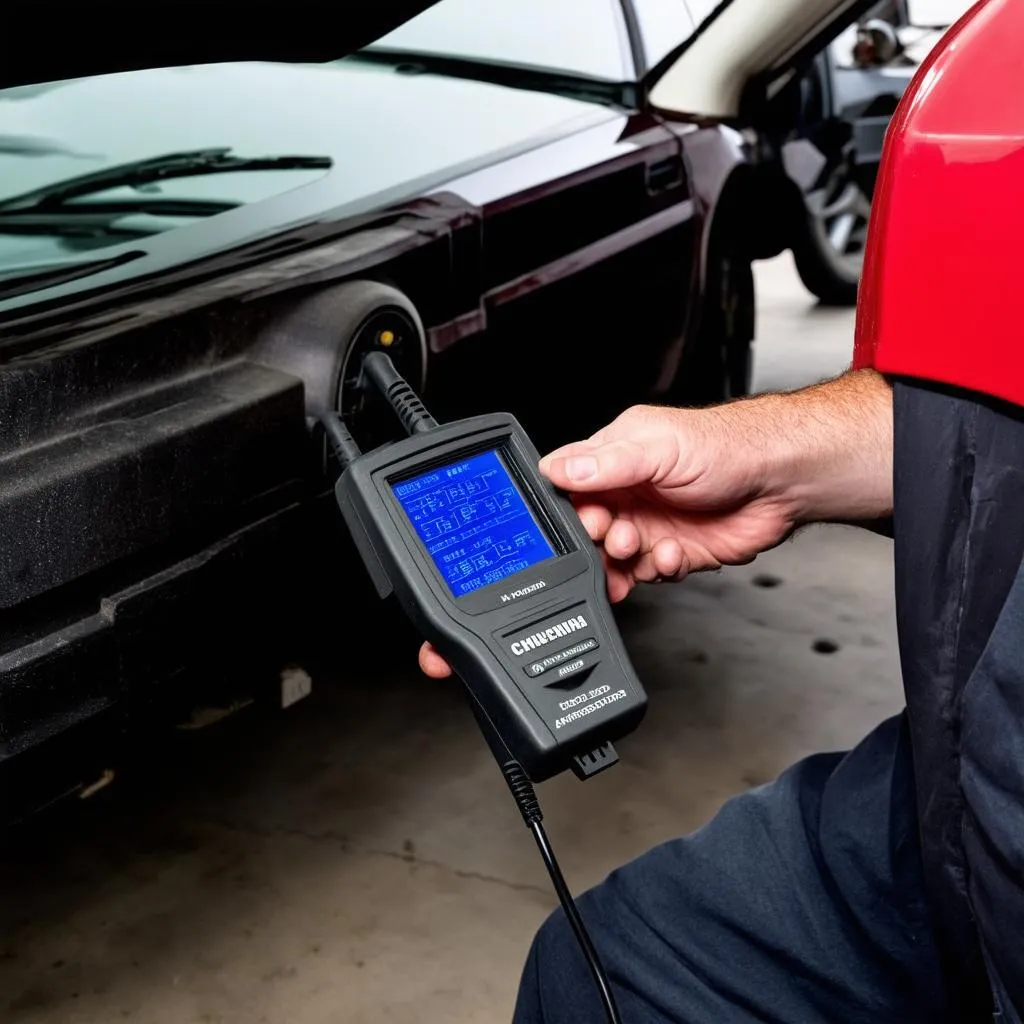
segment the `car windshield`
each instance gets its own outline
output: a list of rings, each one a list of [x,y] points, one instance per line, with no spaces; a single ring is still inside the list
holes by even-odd
[[[330,151],[309,149],[312,140],[282,125],[277,132],[266,132],[242,109],[242,95],[218,97],[239,119],[227,130],[227,118],[206,117],[195,85],[209,85],[208,69],[172,69],[103,76],[0,91],[0,287],[13,276],[32,278],[44,271],[84,261],[100,250],[177,228],[299,187],[323,177],[332,165]]]
[[[440,187],[459,174],[608,118],[618,86],[637,77],[620,0],[487,0],[487,18],[480,17],[479,0],[443,0],[358,54],[321,64],[237,63],[165,68],[96,76],[0,90],[0,310],[29,305],[43,289],[61,287],[56,297],[153,273],[323,218],[365,213]],[[648,61],[658,59],[693,27],[684,0],[637,0],[636,10]],[[462,61],[456,69],[430,57]]]
[[[609,81],[624,81],[633,76],[625,56],[629,48],[620,0],[486,0],[486,16],[480,0],[444,0],[383,37],[368,50],[397,50],[413,53],[534,67]]]

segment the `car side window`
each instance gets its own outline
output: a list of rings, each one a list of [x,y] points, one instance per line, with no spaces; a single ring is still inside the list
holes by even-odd
[[[443,0],[374,43],[369,49],[390,49],[555,70],[608,81],[631,80],[635,77],[620,0]]]
[[[695,26],[684,0],[632,0],[638,26],[644,49],[647,67],[652,68],[692,34]]]

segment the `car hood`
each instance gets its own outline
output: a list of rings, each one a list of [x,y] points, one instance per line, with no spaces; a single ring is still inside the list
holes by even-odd
[[[318,62],[338,58],[360,49],[432,5],[437,0],[354,0],[333,4],[317,0],[288,0],[287,4],[253,3],[249,0],[150,0],[143,9],[128,0],[81,0],[73,4],[51,0],[8,0],[3,11],[3,31],[0,35],[0,88],[146,68],[242,61]]]

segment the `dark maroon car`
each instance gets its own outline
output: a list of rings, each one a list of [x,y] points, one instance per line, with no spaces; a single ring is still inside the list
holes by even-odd
[[[779,35],[778,56],[747,81],[734,112],[658,112],[648,98],[664,72],[716,27],[722,5],[700,15],[674,0],[495,0],[481,19],[476,0],[444,0],[401,25],[424,2],[381,1],[327,20],[323,7],[304,0],[273,10],[221,0],[213,5],[157,4],[146,37],[123,43],[117,26],[134,10],[120,3],[74,5],[52,20],[44,3],[14,3],[0,55],[0,764],[39,768],[54,747],[75,746],[60,766],[107,763],[112,739],[148,712],[303,657],[303,645],[326,625],[341,632],[362,588],[359,572],[345,574],[315,416],[338,406],[368,444],[388,429],[355,389],[352,371],[367,350],[385,346],[408,377],[422,382],[439,417],[509,407],[543,442],[587,430],[608,414],[638,400],[707,401],[744,393],[749,380],[754,304],[750,261],[785,249],[801,198],[776,157],[799,100],[794,74],[859,8],[818,0],[794,48]],[[234,14],[230,29],[194,22]],[[53,786],[74,785],[78,768]]]

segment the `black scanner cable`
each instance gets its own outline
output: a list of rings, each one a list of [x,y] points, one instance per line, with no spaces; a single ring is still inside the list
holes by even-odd
[[[599,994],[607,1024],[622,1024],[608,977],[563,874],[543,825],[543,815],[533,784],[520,764],[512,756],[477,703],[472,700],[475,715],[525,823],[533,836],[560,903],[589,969]],[[436,422],[408,383],[398,374],[389,358],[382,353],[371,353],[363,360],[363,375],[389,403],[399,417],[408,434],[422,433],[436,426]],[[343,470],[362,454],[358,445],[339,414],[328,411],[320,420],[337,461]]]
[[[564,913],[568,920],[598,990],[608,1024],[621,1024],[621,1019],[607,975],[563,875],[542,823],[543,815],[532,784],[520,764],[513,759],[499,765],[524,819],[534,838]]]

